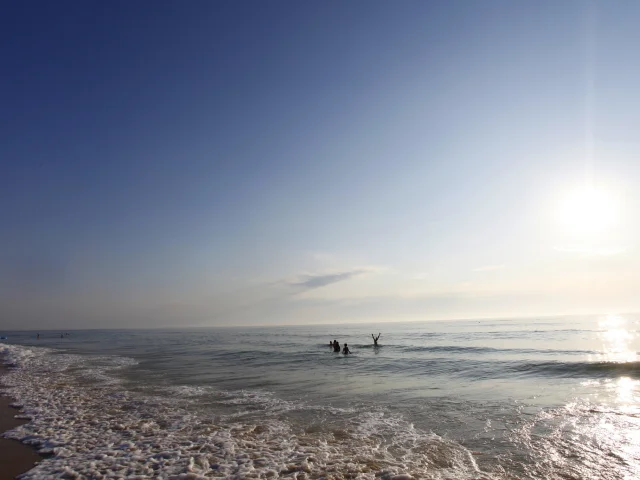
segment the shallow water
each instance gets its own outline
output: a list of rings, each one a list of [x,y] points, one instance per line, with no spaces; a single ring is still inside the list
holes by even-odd
[[[391,478],[398,475],[437,479],[528,478],[601,479],[640,478],[638,317],[610,316],[365,325],[132,331],[72,331],[62,339],[59,332],[18,332],[1,332],[7,336],[0,349],[15,367],[3,380],[5,390],[18,398],[33,421],[9,433],[11,437],[25,440],[54,455],[44,461],[24,478],[82,475],[86,478]],[[327,344],[333,339],[348,343],[353,355],[334,354]],[[380,348],[373,348],[370,334],[381,331]]]

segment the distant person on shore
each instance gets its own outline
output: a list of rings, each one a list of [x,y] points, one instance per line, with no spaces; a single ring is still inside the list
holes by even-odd
[[[40,335],[38,332],[37,334],[37,339],[41,338],[40,337]]]
[[[372,337],[374,342],[374,347],[377,347],[378,345],[378,339],[380,338],[381,334],[380,332],[376,338],[374,335],[375,334],[371,334]]]
[[[343,348],[342,353],[346,355],[351,353],[348,347],[347,343],[345,343]]]
[[[334,340],[333,349],[334,347],[334,352],[340,352],[340,344],[336,341],[338,340]]]

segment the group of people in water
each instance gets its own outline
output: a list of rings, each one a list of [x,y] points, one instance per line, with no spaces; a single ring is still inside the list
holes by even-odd
[[[333,350],[334,352],[339,353],[341,350],[339,342],[336,340],[333,341],[329,343],[329,345]],[[342,353],[346,355],[351,353],[348,347],[347,343],[345,343],[343,349],[342,348]]]
[[[340,353],[341,349],[340,345],[338,341],[334,339],[333,341],[329,342],[329,347],[333,348],[333,352]],[[378,341],[381,335],[381,333],[379,333],[377,337],[373,334],[371,334],[372,338],[374,342],[374,347],[378,347]],[[342,353],[346,355],[351,353],[346,342],[345,342],[343,347],[342,349]]]

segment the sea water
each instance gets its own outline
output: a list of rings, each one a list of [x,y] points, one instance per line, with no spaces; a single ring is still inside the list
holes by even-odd
[[[30,422],[5,434],[35,446],[47,457],[23,478],[188,478],[407,479],[640,479],[640,408],[638,346],[639,317],[628,315],[532,319],[242,328],[44,332],[4,332],[0,350],[11,367],[2,380],[2,391],[16,398]],[[335,354],[328,343],[335,339],[349,345],[352,355]],[[382,332],[378,348],[374,348],[371,334]]]

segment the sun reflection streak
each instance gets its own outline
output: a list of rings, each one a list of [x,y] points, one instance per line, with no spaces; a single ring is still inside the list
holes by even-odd
[[[636,337],[636,333],[628,329],[627,324],[627,320],[623,317],[616,315],[609,315],[598,322],[600,332],[599,335],[602,341],[602,353],[597,354],[594,359],[595,361],[614,362],[622,363],[627,362],[633,362],[637,360],[637,353],[633,347],[633,343]]]
[[[628,377],[619,377],[616,383],[617,396],[617,400],[621,403],[630,404],[635,401],[635,390],[639,383],[637,380],[632,379]]]
[[[592,361],[601,362],[630,363],[638,361],[636,346],[637,335],[634,326],[630,325],[626,318],[618,315],[608,315],[598,322],[599,330],[598,334],[602,343],[602,352],[592,357]],[[605,380],[604,386],[611,394],[610,399],[618,405],[618,410],[622,413],[630,415],[637,415],[640,411],[640,380],[627,376],[622,376],[617,378]]]

